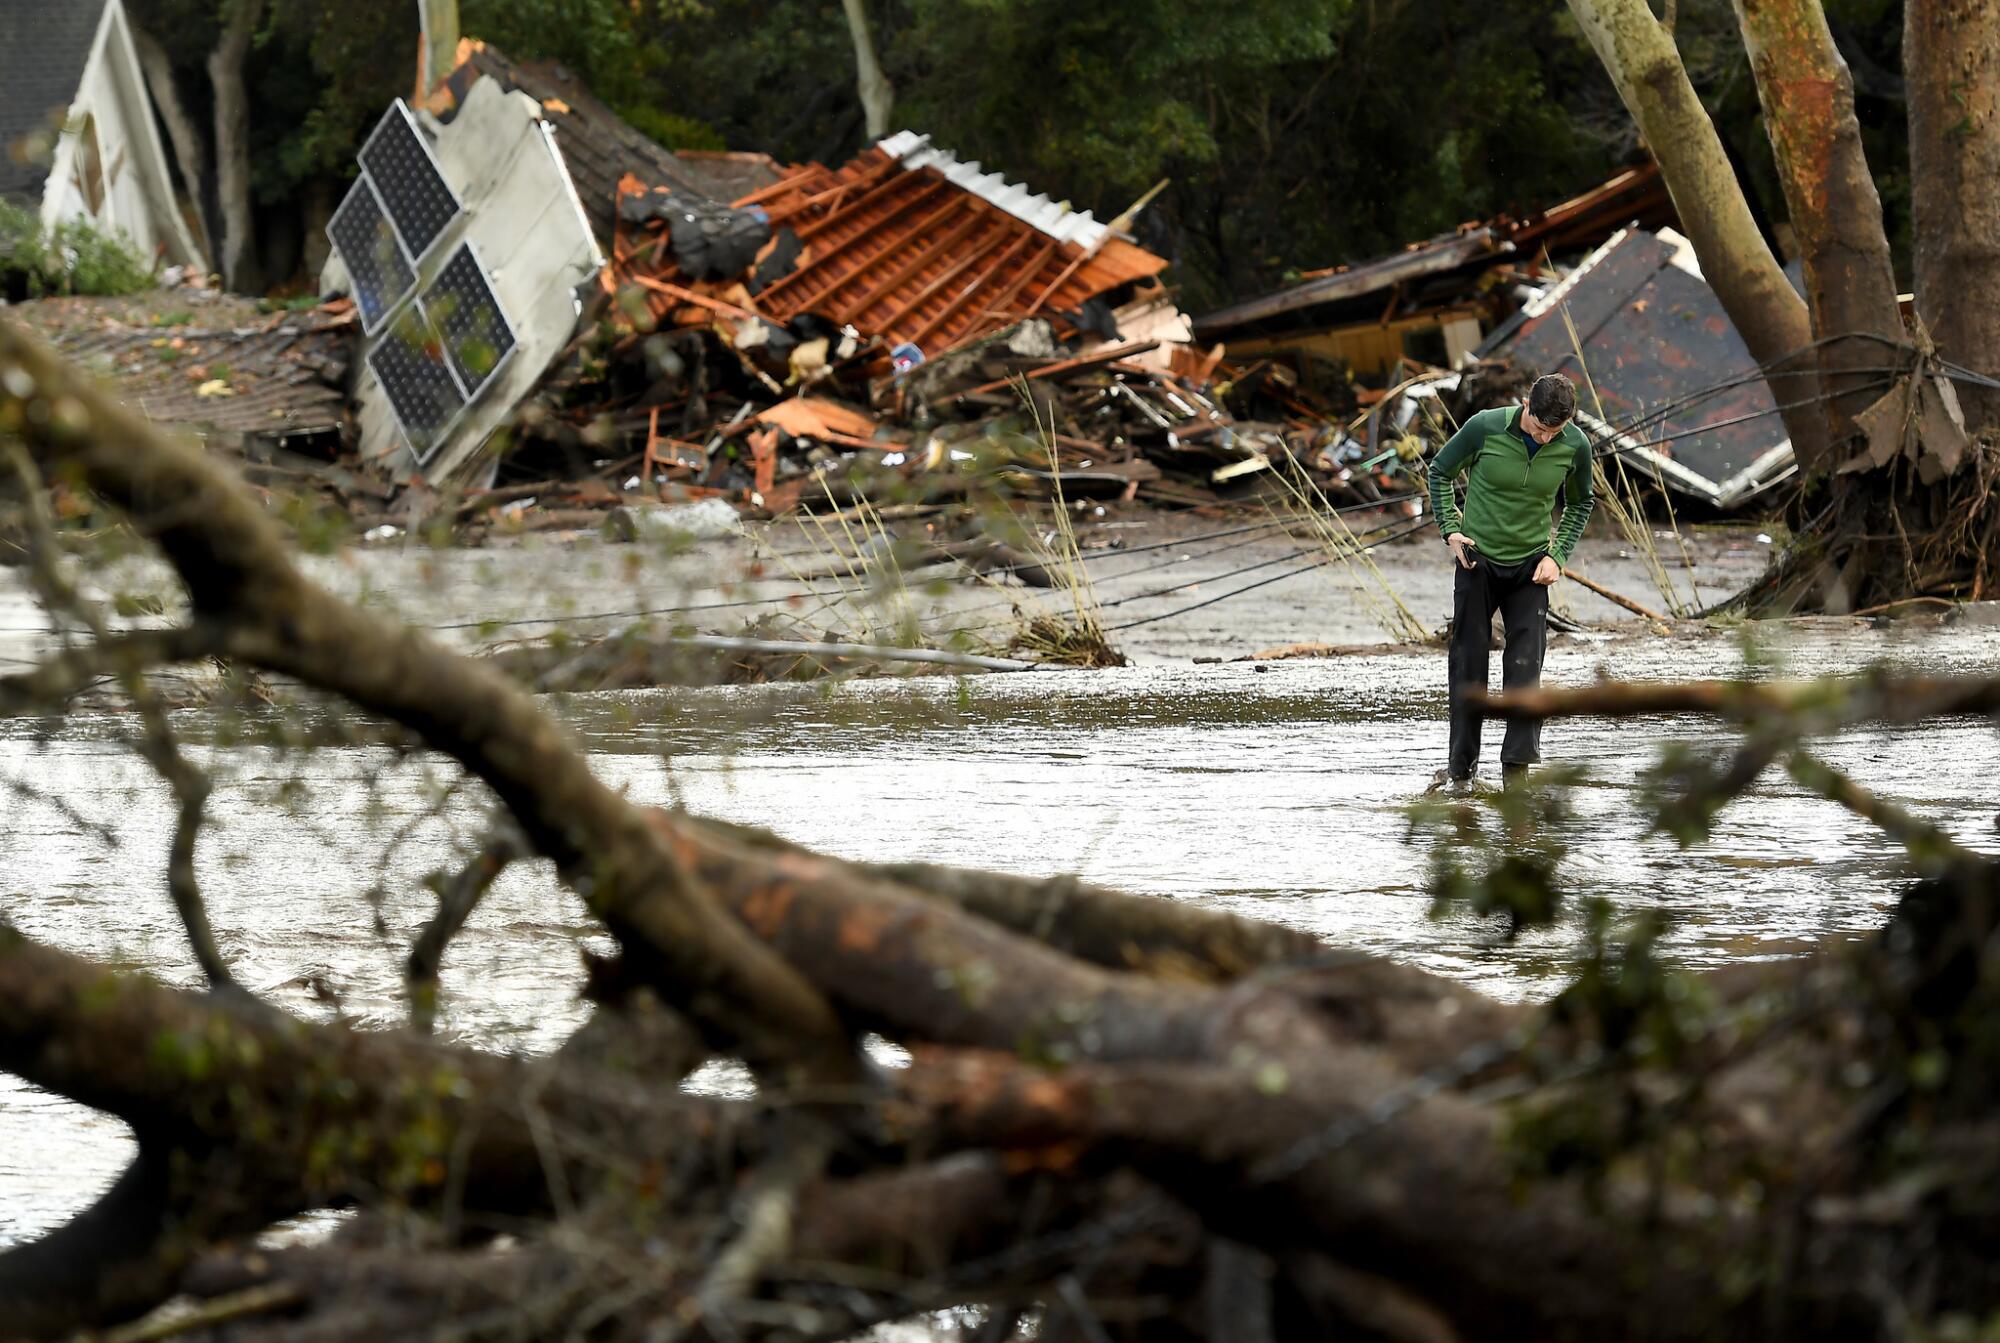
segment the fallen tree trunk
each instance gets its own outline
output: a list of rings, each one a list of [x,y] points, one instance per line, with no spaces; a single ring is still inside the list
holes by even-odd
[[[488,785],[529,852],[550,858],[617,946],[587,963],[592,1018],[550,1059],[498,1056],[412,1031],[367,1031],[285,1015],[218,978],[208,993],[185,993],[0,932],[0,1068],[129,1123],[141,1157],[99,1206],[35,1243],[0,1254],[0,1321],[35,1338],[128,1318],[185,1290],[206,1299],[187,1319],[217,1340],[385,1336],[838,1339],[899,1316],[960,1304],[993,1304],[997,1326],[1034,1304],[1040,1339],[1601,1338],[1641,1331],[1666,1339],[1856,1337],[1954,1310],[2000,1310],[1987,1210],[2000,1198],[1990,1024],[2000,1003],[1996,865],[1828,767],[1806,749],[1810,735],[1913,714],[1996,711],[1992,682],[1553,692],[1500,713],[1711,711],[1744,731],[1735,759],[1696,778],[1689,814],[1708,815],[1774,765],[1905,843],[1926,875],[1881,937],[1699,977],[1674,974],[1644,937],[1588,927],[1580,977],[1550,1005],[1502,1005],[1414,968],[1328,948],[1294,931],[1100,888],[915,864],[856,864],[684,813],[640,808],[602,782],[531,699],[496,676],[309,584],[262,513],[208,460],[153,433],[0,322],[0,422],[24,480],[36,466],[94,492],[166,555],[186,584],[194,618],[183,630],[113,633],[0,680],[0,706],[53,710],[90,679],[219,654],[338,696]],[[482,891],[521,850],[506,832],[472,853],[410,959],[413,985],[433,980]],[[244,1239],[301,1210],[351,1207],[362,1213],[327,1244],[245,1255]],[[1557,905],[1548,877],[1503,848],[1476,882]],[[675,1084],[710,1057],[750,1063],[740,1096],[689,1096]],[[38,518],[33,563],[56,565]],[[905,1051],[866,1053],[871,1033]]]

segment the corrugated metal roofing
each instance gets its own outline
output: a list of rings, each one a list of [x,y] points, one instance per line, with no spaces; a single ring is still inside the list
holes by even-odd
[[[1590,389],[1578,416],[1593,432],[1609,437],[1664,479],[1726,508],[1734,505],[1790,467],[1791,446],[1770,387],[1711,288],[1679,259],[1680,241],[1634,230],[1620,232],[1483,346],[1479,354],[1507,358],[1520,370],[1537,374],[1562,371]],[[1628,434],[1613,425],[1644,425]]]
[[[779,322],[810,312],[893,344],[913,343],[931,355],[1028,315],[1073,313],[1091,298],[1164,269],[1165,260],[1117,237],[1098,220],[929,144],[924,137],[904,133],[879,143],[836,170],[813,163],[793,170],[780,182],[736,202],[763,208],[775,229],[791,229],[803,247],[795,267],[753,296],[733,290],[728,302]],[[677,274],[670,255],[658,238],[621,238],[617,253],[620,279],[669,280]],[[681,305],[680,297],[655,290],[648,297],[662,318]]]
[[[984,172],[979,162],[960,162],[953,153],[930,144],[929,137],[905,130],[878,142],[877,149],[900,162],[907,172],[932,167],[956,185],[1014,216],[1050,237],[1086,248],[1100,245],[1109,231],[1088,211],[1077,212],[995,172]]]

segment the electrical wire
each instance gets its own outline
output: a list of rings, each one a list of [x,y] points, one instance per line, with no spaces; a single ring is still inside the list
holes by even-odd
[[[1107,632],[1117,632],[1181,616],[1253,590],[1308,572],[1329,562],[1332,557],[1320,556],[1296,568],[1169,611],[1107,627]],[[1419,519],[1403,530],[1374,543],[1385,544],[1401,539],[1433,524],[1429,519]]]

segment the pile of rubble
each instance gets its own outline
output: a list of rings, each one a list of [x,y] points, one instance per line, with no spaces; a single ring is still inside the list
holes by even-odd
[[[1618,356],[1676,338],[1632,320],[1654,307],[1695,315],[1707,290],[1653,234],[1621,233],[1567,274],[1550,253],[1589,245],[1623,220],[1657,221],[1669,208],[1650,167],[1527,219],[1487,221],[1369,263],[1308,274],[1294,287],[1191,320],[1160,278],[1168,262],[1134,242],[1132,225],[1149,197],[1104,222],[902,131],[838,166],[786,165],[763,155],[669,152],[620,119],[559,65],[517,62],[468,40],[453,73],[416,99],[392,104],[359,153],[356,178],[335,217],[321,293],[351,296],[298,311],[241,311],[216,294],[162,300],[189,312],[43,307],[35,321],[155,418],[196,428],[273,480],[320,486],[365,531],[442,523],[460,536],[598,525],[620,508],[716,498],[761,515],[987,496],[1089,498],[1198,509],[1308,490],[1331,504],[1410,504],[1422,460],[1465,414],[1515,394],[1499,355],[1526,366],[1564,367],[1566,335]],[[1708,444],[1698,425],[1642,442],[1611,421],[1591,426],[1665,479],[1723,503],[1774,478],[1784,444]],[[1607,403],[1634,424],[1663,397],[1701,404],[1680,382],[1628,389],[1615,356]],[[1736,354],[1714,340],[1691,360],[1705,378]],[[1566,324],[1569,301],[1626,318]]]
[[[720,494],[768,514],[862,499],[931,502],[993,487],[1027,496],[1118,498],[1165,506],[1211,506],[1273,488],[1272,469],[1308,471],[1330,497],[1367,498],[1391,472],[1360,472],[1328,448],[1330,419],[1354,408],[1314,396],[1271,362],[1238,371],[1190,342],[1189,325],[1157,278],[1166,262],[1122,237],[1125,219],[1106,226],[904,134],[889,138],[838,170],[808,164],[728,207],[630,176],[621,185],[603,318],[544,385],[540,404],[520,417],[501,480],[609,471],[621,489],[681,500]]]
[[[352,304],[344,300],[288,306],[268,304],[192,284],[122,296],[49,298],[10,306],[7,311],[77,364],[114,383],[121,398],[154,421],[202,440],[209,449],[238,458],[250,483],[285,494],[314,493],[364,526],[378,519],[396,491],[394,483],[361,466],[347,450],[353,437],[348,402],[357,324]]]

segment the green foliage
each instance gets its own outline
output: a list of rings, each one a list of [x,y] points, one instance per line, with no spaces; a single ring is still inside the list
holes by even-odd
[[[1604,1056],[1624,1054],[1633,1062],[1649,1066],[1672,1066],[1704,1030],[1706,1002],[1695,976],[1669,966],[1659,955],[1660,942],[1671,925],[1666,914],[1650,909],[1622,921],[1609,901],[1594,897],[1582,903],[1584,950],[1576,976],[1555,1002],[1553,1019],[1580,1029]]]
[[[712,128],[691,118],[664,111],[652,106],[643,104],[624,108],[623,113],[634,128],[670,150],[721,151],[728,148],[726,141]]]
[[[2000,1343],[2000,1314],[1980,1319],[1967,1313],[1945,1314],[1935,1320],[1912,1322],[1906,1335],[1911,1343]]]
[[[1110,218],[1163,176],[1174,184],[1138,221],[1138,241],[1174,259],[1184,307],[1195,311],[1282,284],[1297,271],[1370,257],[1475,218],[1531,211],[1598,183],[1639,149],[1629,118],[1560,0],[1430,0],[1422,5],[1355,4],[1353,0],[1136,0],[1109,6],[1058,0],[868,0],[876,46],[898,96],[892,120],[1052,196]],[[784,161],[842,161],[865,144],[850,39],[840,0],[462,0],[461,29],[524,61],[559,61],[637,128],[671,148],[763,150]],[[417,58],[415,6],[291,0],[273,7],[250,60],[254,189],[266,206],[344,188],[358,143],[391,97],[408,93]],[[1899,85],[1901,6],[1888,0],[1828,0],[1828,17],[1855,73],[1863,130],[1900,266],[1909,256],[1907,143]],[[1676,40],[1755,205],[1767,220],[1782,220],[1785,206],[1729,0],[1681,0]],[[202,63],[220,28],[215,0],[131,0],[136,22],[164,42],[199,121],[208,89]]]
[[[1162,173],[1216,163],[1241,116],[1268,116],[1271,100],[1267,85],[1289,63],[1323,60],[1335,52],[1335,31],[1348,12],[1347,0],[1242,0],[1224,7],[1198,0],[1141,0],[1118,6],[1078,5],[1065,0],[910,0],[902,45],[922,53],[918,76],[905,96],[903,121],[935,132],[966,154],[992,158],[1020,177],[1088,182],[1098,205],[1110,205],[1109,190],[1134,197]]]
[[[1673,837],[1683,849],[1709,839],[1715,820],[1736,794],[1728,785],[1735,760],[1732,755],[1701,742],[1669,742],[1662,747],[1656,760],[1643,771],[1639,779],[1641,806],[1655,816],[1655,828]]]
[[[86,220],[65,220],[44,233],[37,212],[0,199],[0,294],[25,298],[61,295],[117,295],[137,292],[154,286],[154,274],[143,257],[121,234],[103,231]]]
[[[650,56],[640,28],[641,19],[680,15],[685,7],[674,3],[648,5],[627,0],[464,0],[461,6],[461,32],[492,44],[516,59],[557,61],[585,79],[597,96],[616,106],[641,100],[647,92]]]

